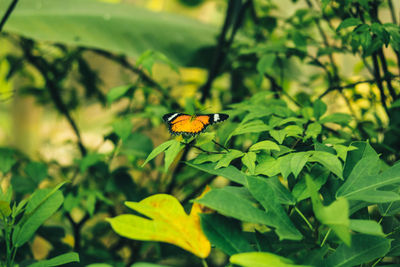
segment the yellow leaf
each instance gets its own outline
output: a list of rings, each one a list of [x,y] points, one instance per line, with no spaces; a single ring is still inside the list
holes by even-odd
[[[133,239],[148,241],[157,241],[169,243],[176,245],[192,253],[201,258],[205,258],[209,255],[211,248],[210,243],[202,232],[197,212],[190,216],[186,214],[182,206],[176,198],[170,195],[164,194],[156,194],[145,199],[139,202],[125,202],[126,206],[149,218],[149,219],[134,215],[128,214],[121,215],[114,218],[107,219],[110,223],[115,232],[122,236]]]

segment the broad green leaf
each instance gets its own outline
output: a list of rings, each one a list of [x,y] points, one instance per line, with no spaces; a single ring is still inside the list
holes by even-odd
[[[326,259],[327,266],[338,267],[348,267],[355,266],[360,264],[369,262],[377,258],[385,256],[390,250],[390,245],[391,241],[383,237],[359,234],[352,236],[352,245],[348,246],[344,244],[339,245],[335,252]]]
[[[148,156],[145,161],[141,166],[142,167],[147,164],[150,160],[154,159],[156,156],[164,151],[173,144],[177,140],[169,140],[161,144],[155,148],[153,150]]]
[[[284,128],[284,130],[286,134],[286,136],[292,136],[296,137],[302,135],[303,131],[304,130],[300,127],[296,125],[288,125],[288,126]]]
[[[345,126],[352,120],[352,118],[349,114],[341,113],[334,113],[321,118],[319,122],[322,124],[330,122],[330,123],[334,123]]]
[[[151,139],[147,136],[139,132],[133,132],[135,133],[130,133],[127,137],[123,142],[120,149],[120,152],[128,156],[133,156],[143,158],[147,157],[152,151],[153,147],[153,143]]]
[[[350,224],[349,226],[351,230],[361,233],[366,234],[380,236],[386,236],[383,232],[382,227],[380,224],[375,221],[371,220],[352,219],[350,220]]]
[[[133,5],[123,4],[110,4],[98,1],[83,0],[43,0],[39,2],[33,0],[20,2],[5,26],[5,31],[22,35],[29,38],[40,40],[101,49],[130,56],[137,57],[148,50],[158,51],[164,54],[172,61],[182,65],[197,65],[202,64],[207,60],[199,56],[200,50],[214,45],[216,36],[218,32],[218,27],[203,24],[197,21],[174,14],[156,13]],[[0,1],[0,10],[5,10],[8,2]],[[57,25],[57,27],[49,27],[49,25]]]
[[[257,143],[253,145],[249,148],[249,151],[254,151],[265,150],[269,151],[271,150],[275,150],[280,151],[280,149],[278,145],[275,142],[267,140],[266,141],[262,141]]]
[[[342,179],[343,179],[343,168],[341,163],[337,156],[334,155],[330,153],[322,151],[314,151],[311,157],[307,160],[310,162],[317,162],[324,166],[325,167],[337,176]]]
[[[164,172],[167,172],[169,168],[173,161],[177,158],[179,153],[183,151],[182,148],[183,150],[184,145],[180,142],[176,140],[174,140],[174,142],[165,150],[164,167]]]
[[[271,177],[267,179],[262,179],[262,181],[265,181],[273,190],[274,191],[278,201],[280,204],[293,205],[297,202],[296,201],[289,190],[285,187],[282,184],[277,176],[273,177]]]
[[[52,258],[50,259],[44,260],[28,265],[28,267],[47,267],[58,266],[69,263],[74,262],[79,262],[79,254],[75,252],[70,252]]]
[[[292,260],[270,253],[266,252],[248,252],[244,253],[236,254],[230,257],[230,263],[238,265],[245,267],[273,267],[307,267],[304,265],[298,265],[294,264]]]
[[[193,161],[194,164],[202,164],[208,162],[216,162],[222,159],[224,155],[222,154],[201,154],[197,156]]]
[[[310,153],[306,152],[299,152],[295,153],[292,153],[292,156],[290,160],[290,169],[296,179],[297,177],[309,159],[311,155]]]
[[[124,141],[127,137],[131,134],[133,126],[131,120],[128,118],[124,118],[126,119],[115,120],[112,124],[113,131],[118,135],[118,137]]]
[[[322,129],[322,127],[318,122],[314,122],[310,124],[309,124],[306,130],[305,135],[305,139],[312,138],[317,138],[317,136],[321,133]]]
[[[118,86],[113,88],[108,91],[107,96],[106,94],[107,101],[109,104],[125,96],[128,91],[133,88],[132,85],[121,85],[123,86]]]
[[[379,156],[378,155],[368,142],[364,142],[356,141],[357,142],[352,142],[351,145],[352,146],[356,147],[358,149],[348,152],[346,159],[346,161],[344,166],[343,175],[346,179],[349,176],[353,169],[356,164],[363,158],[369,156],[373,157],[377,160],[379,160]],[[378,173],[378,169],[376,173]]]
[[[8,172],[9,172],[12,167],[16,162],[16,159],[14,158],[14,154],[12,150],[8,149],[1,148],[0,151],[0,172],[2,172],[4,174]]]
[[[242,163],[247,167],[250,174],[254,174],[255,168],[256,164],[255,166],[256,157],[257,157],[255,152],[246,152],[242,158]]]
[[[23,216],[22,218],[16,226],[12,236],[13,243],[16,247],[20,247],[25,243],[33,236],[36,231],[48,218],[56,212],[63,202],[63,195],[60,191],[53,189],[41,189],[36,191],[30,198]]]
[[[242,252],[254,251],[254,250],[245,237],[241,228],[240,224],[233,220],[220,215],[214,214],[201,214],[201,224],[203,232],[211,243],[224,252],[229,255],[231,255]]]
[[[106,219],[110,223],[114,231],[120,235],[131,239],[147,241],[157,241],[170,243],[180,247],[192,253],[201,258],[205,258],[209,255],[211,248],[210,243],[201,231],[199,214],[194,212],[189,215],[186,214],[182,206],[176,198],[170,195],[164,194],[157,194],[144,199],[139,202],[125,202],[126,206],[146,216],[147,218],[140,216],[129,214],[125,214],[112,218]],[[193,205],[192,209],[199,210],[201,209]]]
[[[316,168],[320,165],[315,165],[312,170],[311,174],[310,174],[313,178],[314,183],[316,187],[316,190],[318,190],[325,184],[328,179],[330,172],[326,169],[322,167],[318,168]],[[307,191],[306,181],[304,177],[297,181],[297,182],[292,190],[292,193],[296,200],[298,202],[310,197],[310,193],[308,189]]]
[[[228,167],[231,162],[231,161],[235,159],[243,156],[244,154],[243,152],[238,150],[232,149],[230,149],[228,153],[224,154],[222,158],[220,159],[215,167],[215,169],[218,169],[222,167]]]
[[[276,56],[275,54],[264,54],[260,59],[257,64],[257,71],[262,75],[269,70],[272,66],[275,60]]]
[[[283,130],[270,130],[269,132],[272,137],[280,144],[282,144],[286,136],[286,134],[287,134],[285,129],[281,129]]]
[[[271,157],[268,157],[264,159],[256,165],[255,172],[256,175],[262,174],[267,176],[270,177],[277,175],[281,172],[280,167],[280,162],[279,158],[277,161],[275,158]]]
[[[30,162],[26,165],[25,170],[26,174],[30,177],[37,183],[38,183],[44,179],[47,175],[47,167],[44,163],[36,162]]]
[[[278,201],[275,193],[270,184],[265,182],[265,177],[264,179],[256,177],[247,177],[247,186],[250,192],[259,203],[263,206],[267,213],[273,220],[273,226],[276,227],[276,231],[282,240],[284,238],[281,236],[286,236],[290,235],[292,240],[298,240],[302,239],[302,235],[295,227],[291,221],[283,208]]]
[[[247,199],[238,197],[238,195],[223,189],[214,189],[207,193],[200,199],[196,200],[196,202],[215,210],[224,215],[238,219],[243,221],[263,224],[277,228],[280,239],[284,239],[297,240],[301,239],[301,234],[295,232],[291,229],[287,229],[278,224],[279,220],[275,218],[273,213],[269,212],[265,212],[255,207],[254,206],[254,202],[252,202]]]
[[[215,169],[217,164],[216,163],[196,164],[190,161],[184,162],[189,166],[193,167],[202,171],[215,175],[221,176],[226,178],[236,183],[244,185],[246,181],[246,175],[233,166],[229,166],[225,168],[223,168]]]
[[[239,135],[247,133],[255,133],[264,132],[270,130],[270,127],[260,120],[255,120],[248,122],[239,124],[239,125],[230,135],[228,139],[229,140],[232,136]]]
[[[104,159],[104,155],[102,154],[95,153],[87,155],[80,160],[79,161],[80,172],[82,173],[86,171],[89,167],[93,166]]]
[[[32,193],[36,188],[38,184],[32,179],[33,178],[17,175],[12,175],[11,179],[11,183],[12,187],[15,192],[23,194]]]
[[[293,157],[293,153],[289,154],[288,154],[279,158],[280,164],[280,168],[282,176],[283,176],[286,180],[291,173],[292,173],[291,164],[291,158]]]
[[[369,202],[375,202],[377,201],[382,202],[398,200],[399,195],[393,192],[377,191],[376,190],[384,186],[395,184],[400,182],[400,164],[398,163],[382,172],[381,174],[377,174],[380,168],[380,160],[375,156],[368,156],[363,158],[356,164],[345,183],[337,190],[336,195],[338,197],[344,197],[355,200],[361,200]]]
[[[11,211],[12,213],[9,202],[1,200],[0,201],[0,218],[2,218],[2,219],[9,216],[10,214],[11,216]]]
[[[358,18],[348,18],[344,20],[343,20],[337,28],[336,31],[340,31],[342,29],[347,28],[352,26],[356,26],[362,23],[362,21]]]
[[[334,144],[333,147],[336,151],[339,158],[346,162],[347,155],[349,151],[352,151],[357,149],[357,147],[353,146],[346,146],[338,144]]]
[[[324,115],[327,109],[327,107],[325,103],[322,100],[318,99],[313,103],[314,115],[314,116],[318,121],[322,115]]]
[[[305,176],[307,187],[311,196],[312,206],[315,216],[321,223],[326,225],[330,227],[336,234],[346,245],[350,246],[351,238],[349,228],[350,221],[349,218],[349,205],[347,199],[343,198],[338,199],[333,202],[328,206],[323,206],[322,202],[319,197],[317,187],[314,182],[309,175]]]

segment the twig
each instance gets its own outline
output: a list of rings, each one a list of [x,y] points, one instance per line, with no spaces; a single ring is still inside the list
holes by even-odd
[[[5,13],[0,22],[0,32],[1,32],[6,22],[14,9],[18,2],[18,0],[13,0],[13,1],[9,6]]]

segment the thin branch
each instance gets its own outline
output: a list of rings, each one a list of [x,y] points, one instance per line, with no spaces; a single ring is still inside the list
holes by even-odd
[[[388,108],[386,102],[386,96],[384,90],[383,84],[381,78],[380,70],[377,53],[375,51],[372,55],[373,64],[374,70],[374,74],[376,82],[377,85],[380,92],[381,100],[381,102],[384,108],[386,113],[388,114]]]
[[[386,59],[382,48],[378,50],[378,52],[379,58],[381,63],[383,72],[384,74],[383,78],[385,79],[390,94],[393,100],[393,101],[397,99],[397,95],[392,85],[391,80],[392,73],[390,72],[388,68]]]
[[[13,1],[9,6],[5,13],[0,22],[0,32],[1,32],[6,22],[14,9],[18,2],[18,0],[13,0]]]

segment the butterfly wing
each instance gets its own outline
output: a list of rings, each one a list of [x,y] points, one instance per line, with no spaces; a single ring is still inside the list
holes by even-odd
[[[165,115],[164,114],[163,119],[168,125],[170,132],[177,135],[182,134],[196,135],[204,131],[209,125],[226,120],[229,116],[226,114],[219,113],[202,115],[196,116],[191,116],[186,114],[178,113],[169,113]]]

